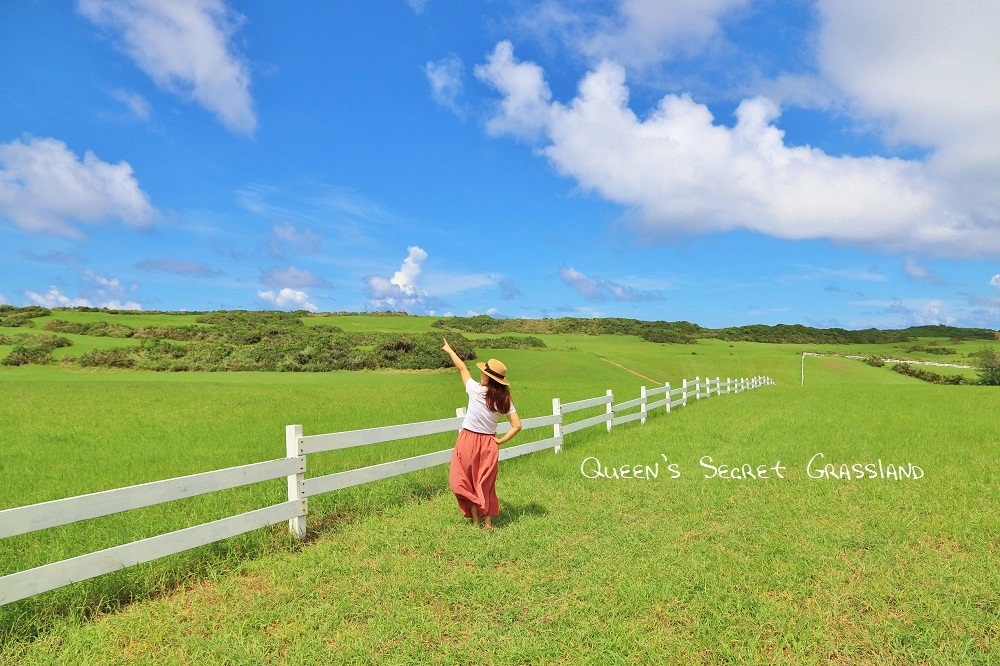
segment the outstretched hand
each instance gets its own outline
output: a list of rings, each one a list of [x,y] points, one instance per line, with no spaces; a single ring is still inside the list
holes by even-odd
[[[447,353],[452,353],[452,350],[453,351],[448,342],[444,337],[443,340],[444,343],[441,349]]]

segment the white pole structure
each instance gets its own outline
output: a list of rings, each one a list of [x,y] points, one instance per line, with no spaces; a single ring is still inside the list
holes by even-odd
[[[555,453],[560,453],[562,449],[562,441],[563,443],[561,419],[553,424],[553,437],[556,441],[555,448],[554,446]],[[561,398],[552,398],[552,406],[553,416],[557,417],[561,416]]]
[[[302,448],[303,425],[286,425],[286,457],[293,457],[303,456],[303,460],[305,460]],[[305,475],[304,470],[296,474],[287,476],[288,501],[302,500],[306,502]],[[289,530],[295,539],[302,540],[306,537],[306,511],[304,515],[289,519]]]
[[[610,398],[607,403],[606,408],[606,412],[609,416],[606,427],[609,434],[612,430],[613,422],[613,392],[610,388],[606,391],[606,395]]]

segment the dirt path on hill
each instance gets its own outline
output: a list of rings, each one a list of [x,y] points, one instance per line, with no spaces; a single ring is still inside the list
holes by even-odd
[[[616,362],[604,357],[598,357],[603,361],[607,362],[624,370],[632,374],[645,379],[652,381],[659,385],[663,385],[663,382],[660,381],[646,375],[640,373],[634,370]]]

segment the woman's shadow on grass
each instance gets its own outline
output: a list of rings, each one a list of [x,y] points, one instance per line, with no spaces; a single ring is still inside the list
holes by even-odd
[[[492,524],[498,528],[502,528],[512,524],[524,517],[539,517],[547,515],[548,511],[544,506],[534,501],[525,503],[513,503],[501,501],[499,514],[493,518]]]

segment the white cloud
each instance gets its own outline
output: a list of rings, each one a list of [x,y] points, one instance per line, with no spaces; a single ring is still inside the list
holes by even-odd
[[[72,298],[64,294],[55,286],[50,286],[48,291],[42,294],[29,290],[25,291],[25,295],[33,304],[48,308],[65,307],[94,307],[89,300],[81,298]]]
[[[240,134],[254,135],[257,123],[249,90],[251,78],[249,64],[234,52],[231,43],[244,19],[220,0],[77,0],[78,11],[90,21],[120,37],[122,49],[161,89],[193,100],[216,115],[229,130]]]
[[[413,11],[417,14],[421,14],[425,10],[428,0],[407,0],[407,3]]]
[[[145,192],[141,190],[130,165],[123,161],[113,165],[102,161],[89,150],[81,160],[62,142],[52,138],[28,138],[0,145],[0,216],[8,218],[20,228],[30,233],[44,233],[82,239],[84,234],[73,224],[79,222],[95,224],[111,219],[118,219],[135,228],[147,228],[158,214]]]
[[[138,302],[125,300],[127,291],[136,292],[139,286],[133,284],[128,291],[118,278],[110,278],[99,275],[90,269],[85,269],[80,276],[81,281],[94,286],[87,288],[93,291],[92,300],[98,303],[98,307],[123,310],[142,310],[142,306]]]
[[[403,294],[412,295],[419,293],[417,283],[422,267],[428,256],[426,252],[421,248],[417,246],[412,246],[408,248],[408,254],[401,267],[394,275],[390,282],[391,284],[396,286]]]
[[[995,34],[1000,21],[1000,4],[988,2],[942,3],[935,0],[898,0],[874,3],[863,0],[822,0],[818,3],[820,22],[818,58],[822,74],[842,89],[860,112],[886,123],[891,138],[930,147],[984,151],[994,160],[1000,150],[1000,141],[986,139],[1000,137],[997,116],[1000,111],[1000,68],[996,67],[1000,49]],[[977,150],[971,143],[982,144]]]
[[[498,309],[494,308],[490,308],[483,312],[478,312],[475,310],[468,310],[464,316],[467,317],[472,317],[479,316],[484,314],[494,318],[502,316],[502,314]],[[454,316],[454,313],[448,313],[443,316]]]
[[[617,0],[610,12],[606,11],[608,3],[601,3],[599,11],[595,6],[567,0],[550,0],[540,4],[522,20],[522,24],[546,38],[554,36],[566,42],[570,47],[595,61],[610,59],[628,67],[644,68],[680,55],[692,56],[702,52],[721,36],[721,21],[724,15],[749,5],[749,0]]]
[[[1000,288],[1000,274],[997,274],[992,277],[990,281],[990,284],[996,287]]]
[[[262,276],[262,281],[265,285],[276,288],[283,287],[328,287],[333,286],[325,279],[315,275],[308,270],[291,266],[286,269],[273,267],[264,272]]]
[[[464,67],[461,59],[455,55],[451,55],[436,62],[427,62],[424,69],[425,74],[431,87],[432,96],[437,103],[462,116],[463,111],[458,101],[463,89],[462,76]]]
[[[398,310],[410,312],[424,312],[439,302],[436,298],[430,296],[420,285],[420,278],[423,265],[429,255],[419,246],[411,246],[400,268],[390,279],[380,276],[370,276],[366,278],[366,284],[368,299],[368,307],[378,310]]]
[[[114,310],[141,310],[143,309],[141,304],[135,301],[124,301],[113,300],[100,303],[98,307]]]
[[[862,312],[864,318],[850,324],[850,328],[873,327],[887,329],[929,325],[956,325],[963,321],[968,322],[976,320],[976,314],[969,311],[964,304],[936,299],[907,299],[895,298],[889,301],[851,301],[851,305],[877,308]]]
[[[116,310],[142,310],[143,306],[135,300],[129,300],[128,294],[138,291],[138,285],[124,286],[119,278],[101,276],[89,268],[83,270],[79,275],[81,289],[79,295],[75,297],[65,293],[58,286],[50,286],[47,292],[41,293],[29,290],[23,293],[31,303],[50,308],[94,307]]]
[[[822,75],[842,91],[852,111],[860,118],[878,123],[891,141],[922,146],[932,151],[926,162],[931,175],[950,187],[949,199],[955,206],[972,212],[974,219],[987,221],[995,238],[1000,226],[1000,191],[994,186],[1000,179],[1000,100],[1000,44],[995,37],[1000,21],[1000,4],[993,2],[940,3],[933,0],[920,0],[871,3],[860,0],[824,0],[819,5],[820,24],[818,58]]]
[[[126,106],[132,115],[143,121],[149,121],[151,117],[151,108],[148,102],[142,95],[124,90],[116,89],[109,92],[112,97]]]
[[[477,78],[494,86],[503,94],[500,111],[488,121],[487,128],[490,133],[496,135],[507,133],[530,139],[539,137],[549,125],[551,112],[550,104],[551,92],[545,80],[542,68],[533,63],[515,62],[513,55],[513,45],[505,40],[497,44],[493,52],[489,55],[485,64],[476,66],[474,72]]]
[[[563,266],[560,275],[563,281],[574,289],[579,295],[588,300],[593,301],[619,300],[624,301],[662,300],[663,296],[659,291],[642,291],[615,281],[589,277],[574,268]]]
[[[305,292],[289,288],[282,288],[277,293],[272,290],[260,291],[257,292],[258,297],[265,303],[276,307],[280,309],[295,310],[307,310],[311,312],[315,312],[319,309],[309,300],[309,295]]]
[[[717,124],[708,108],[685,95],[666,95],[655,110],[642,120],[629,107],[624,68],[606,60],[582,80],[576,98],[567,104],[552,101],[540,67],[515,60],[510,44],[503,41],[476,71],[479,76],[504,95],[497,113],[488,123],[488,131],[521,137],[542,136],[544,146],[539,150],[560,173],[576,180],[581,186],[636,212],[631,222],[638,233],[653,239],[666,235],[746,229],[785,239],[823,238],[891,249],[916,248],[957,255],[1000,251],[1000,215],[974,216],[974,212],[949,205],[945,185],[935,182],[925,165],[917,161],[876,157],[832,156],[812,147],[788,145],[774,122],[779,116],[778,106],[764,98],[745,99],[738,107],[733,128]]]
[[[0,305],[9,305],[10,301],[2,294],[0,294]]]

